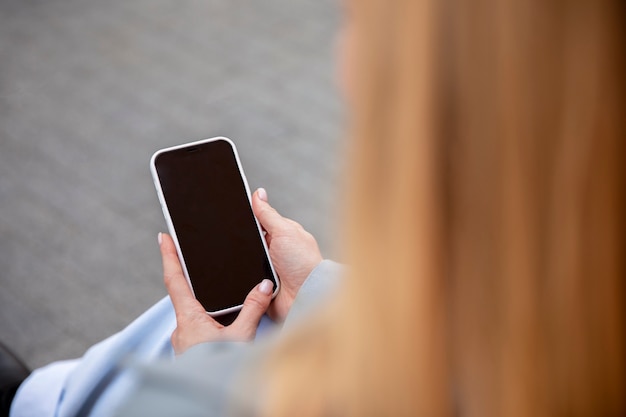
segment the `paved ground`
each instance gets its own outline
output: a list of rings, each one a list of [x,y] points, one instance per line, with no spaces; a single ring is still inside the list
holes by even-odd
[[[161,147],[217,135],[229,136],[237,142],[251,187],[265,186],[274,205],[317,235],[326,254],[331,254],[335,188],[341,144],[341,105],[333,85],[333,39],[339,20],[336,0],[0,0],[0,339],[20,352],[31,366],[39,366],[53,360],[81,355],[86,347],[119,329],[166,293],[162,288],[156,234],[165,228],[148,169],[149,156]]]

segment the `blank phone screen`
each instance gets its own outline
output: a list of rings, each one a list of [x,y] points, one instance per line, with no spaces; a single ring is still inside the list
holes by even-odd
[[[244,182],[231,144],[223,139],[163,152],[156,157],[155,164],[163,194],[195,295],[209,313],[240,305],[252,288],[266,278],[276,283],[251,207]]]

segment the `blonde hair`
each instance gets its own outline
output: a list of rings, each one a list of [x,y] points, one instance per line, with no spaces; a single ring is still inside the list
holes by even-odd
[[[345,218],[346,254],[351,270],[333,306],[280,346],[267,364],[265,416],[446,416],[459,414],[468,416],[625,415],[624,311],[624,141],[625,135],[624,30],[619,1],[474,0],[353,0],[351,11],[356,38],[353,109]]]

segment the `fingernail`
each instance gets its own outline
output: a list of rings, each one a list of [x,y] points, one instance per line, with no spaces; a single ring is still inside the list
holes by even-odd
[[[262,293],[266,295],[270,295],[271,294],[273,289],[273,285],[272,281],[268,279],[264,279],[259,286],[259,291]]]
[[[268,202],[268,199],[266,190],[263,188],[259,188],[257,191],[258,197],[263,201]]]
[[[162,243],[162,232],[159,232],[158,235],[158,242],[160,246]]]

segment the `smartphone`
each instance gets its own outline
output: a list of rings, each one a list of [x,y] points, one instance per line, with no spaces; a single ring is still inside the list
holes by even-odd
[[[151,171],[169,231],[174,241],[183,270],[195,296],[211,316],[218,316],[239,310],[250,290],[264,279],[270,279],[274,284],[274,297],[278,292],[280,284],[271,262],[262,230],[252,211],[249,189],[234,142],[221,136],[159,150],[151,158]]]

